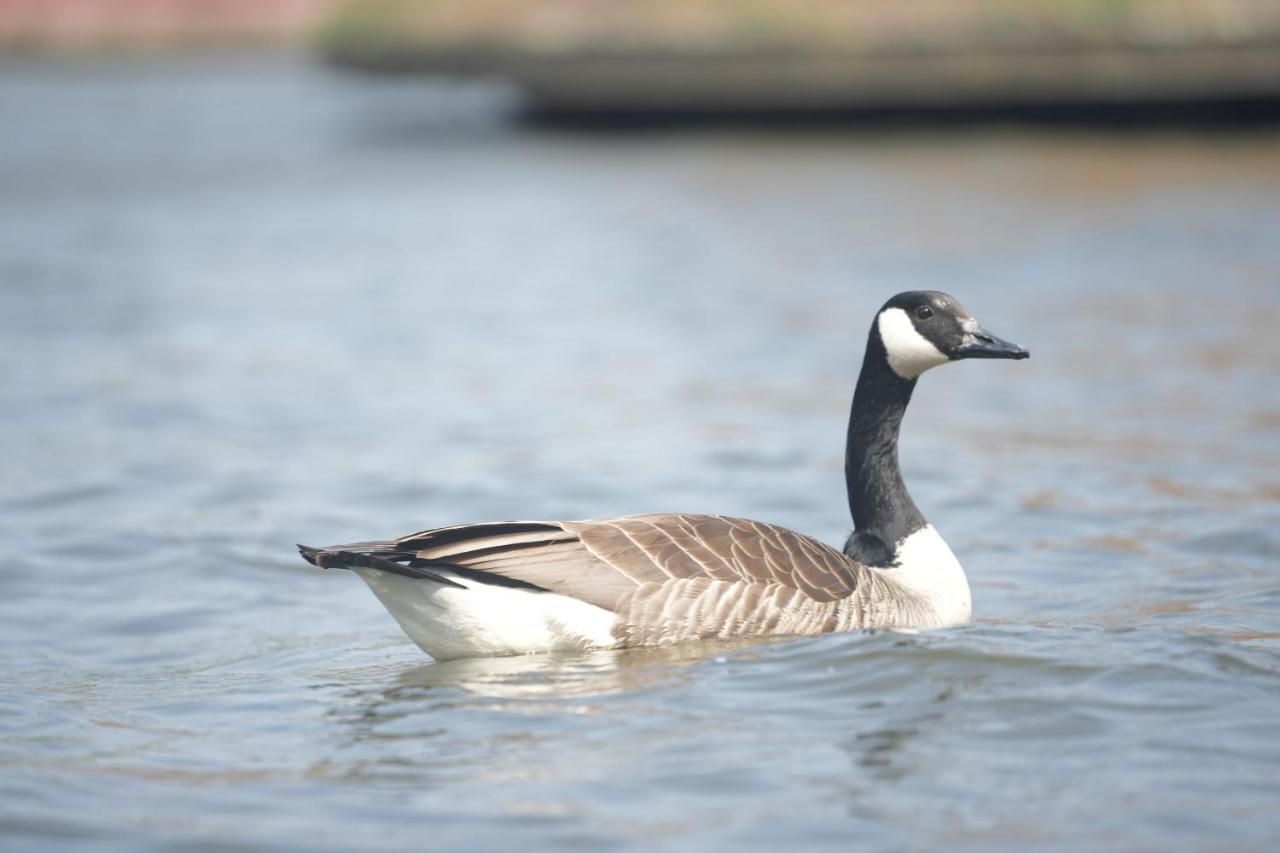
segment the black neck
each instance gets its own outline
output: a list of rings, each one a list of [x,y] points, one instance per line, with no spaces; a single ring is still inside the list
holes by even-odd
[[[877,330],[872,328],[852,403],[847,436],[845,467],[849,503],[856,531],[850,544],[875,537],[890,550],[903,538],[927,524],[907,492],[899,467],[898,446],[900,427],[916,381],[901,378],[889,366],[885,349]]]

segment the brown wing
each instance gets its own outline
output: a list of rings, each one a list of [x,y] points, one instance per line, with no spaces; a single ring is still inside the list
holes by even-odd
[[[847,597],[854,589],[861,569],[836,550],[816,540],[778,526],[742,519],[707,515],[665,514],[634,516],[606,520],[562,523],[562,527],[577,534],[582,544],[592,554],[637,584],[665,582],[672,579],[703,577],[719,581],[776,584],[801,591],[814,600],[825,602]]]
[[[834,549],[809,537],[771,524],[711,515],[665,514],[570,522],[507,522],[456,526],[420,532],[395,540],[337,547],[323,550],[361,553],[419,568],[455,566],[558,592],[615,611],[625,596],[648,584],[664,585],[673,580],[700,578],[732,584],[778,586],[799,592],[816,602],[831,602],[850,596],[864,569]]]

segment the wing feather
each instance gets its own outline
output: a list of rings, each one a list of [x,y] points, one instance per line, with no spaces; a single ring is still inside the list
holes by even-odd
[[[619,613],[623,622],[646,623],[640,632],[647,635],[657,625],[667,625],[673,635],[726,636],[773,632],[793,618],[789,613],[850,598],[866,570],[835,549],[809,537],[775,525],[729,517],[687,514],[663,514],[568,522],[517,521],[455,526],[422,531],[398,539],[327,548],[365,554],[415,567],[458,567],[567,595]],[[814,611],[813,626],[825,628],[839,621],[835,606]]]

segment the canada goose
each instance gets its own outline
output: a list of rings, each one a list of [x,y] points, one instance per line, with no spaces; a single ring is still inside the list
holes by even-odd
[[[815,634],[856,629],[941,627],[968,622],[971,612],[970,590],[963,570],[947,545],[920,513],[904,486],[898,462],[899,427],[918,377],[931,367],[966,358],[1025,359],[1030,352],[987,333],[955,299],[941,292],[916,291],[897,294],[880,309],[872,325],[851,408],[844,465],[854,529],[842,552],[804,535],[766,523],[712,515],[662,514],[567,522],[528,521],[467,524],[422,531],[401,538],[316,549],[299,545],[302,556],[317,567],[351,569],[359,574],[415,643],[435,659],[516,654],[554,650],[654,645],[692,639]]]

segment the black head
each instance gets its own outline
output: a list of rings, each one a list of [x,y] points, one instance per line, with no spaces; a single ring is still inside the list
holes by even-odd
[[[910,291],[898,294],[886,302],[878,314],[872,333],[880,336],[891,369],[903,379],[913,379],[930,368],[951,361],[970,358],[1026,359],[1030,352],[1015,344],[1003,340],[984,330],[959,302],[947,294],[935,291]]]

